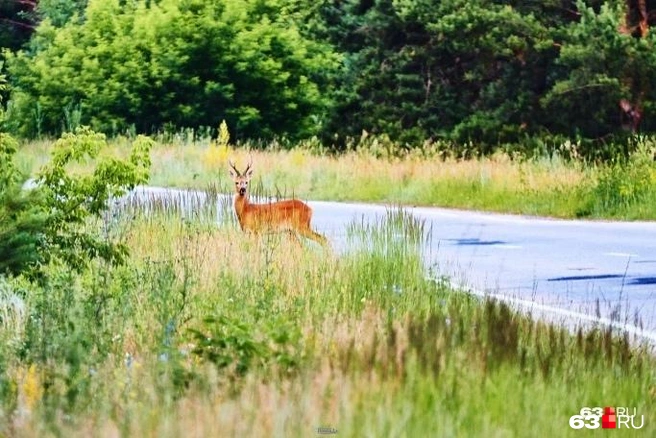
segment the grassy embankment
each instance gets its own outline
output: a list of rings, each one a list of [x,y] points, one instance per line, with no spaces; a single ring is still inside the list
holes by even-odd
[[[0,358],[4,378],[0,382],[0,435],[39,436],[47,435],[268,436],[314,436],[320,426],[337,429],[339,436],[576,436],[584,432],[569,429],[569,418],[586,406],[628,405],[647,419],[641,435],[656,433],[656,360],[649,353],[603,331],[572,333],[513,312],[506,307],[452,292],[446,285],[426,280],[419,242],[426,237],[421,223],[399,212],[390,213],[386,221],[370,228],[350,227],[352,248],[340,258],[312,247],[300,248],[276,237],[258,242],[242,235],[230,219],[216,226],[214,205],[185,220],[166,200],[161,213],[147,218],[127,211],[103,225],[108,237],[123,236],[132,252],[127,265],[117,268],[96,263],[82,277],[52,265],[48,283],[40,287],[17,279],[1,283]],[[316,156],[302,149],[285,152],[252,152],[263,190],[297,193],[300,197],[435,204],[564,216],[575,215],[587,193],[580,187],[599,187],[616,168],[585,167],[556,160],[517,163],[502,157],[465,162],[416,159],[386,160],[355,152],[338,157]],[[153,153],[153,185],[227,188],[225,160],[229,154],[244,164],[246,152],[190,145],[160,146]],[[34,169],[49,147],[33,143],[22,150],[23,167]],[[639,168],[650,178],[651,165],[639,163]],[[622,182],[625,172],[613,177]]]
[[[111,235],[123,235],[132,252],[127,265],[114,268],[98,264],[80,278],[54,265],[46,288],[14,282],[2,285],[3,303],[12,303],[11,294],[23,297],[24,308],[5,305],[0,322],[0,351],[5,379],[1,386],[0,436],[317,436],[317,426],[337,429],[337,436],[579,436],[582,432],[569,429],[569,418],[586,406],[620,405],[634,407],[647,419],[640,436],[652,436],[656,431],[656,359],[644,351],[630,348],[627,341],[604,332],[570,333],[510,311],[507,307],[451,292],[445,285],[426,280],[419,244],[427,237],[422,223],[401,212],[393,210],[383,222],[364,228],[355,224],[348,230],[352,249],[339,258],[312,245],[302,248],[285,239],[252,240],[239,232],[230,215],[217,228],[214,205],[202,210],[193,220],[182,220],[171,203],[164,202],[162,212],[147,218],[131,211],[120,214],[111,221]],[[26,324],[25,315],[35,315],[40,323]]]
[[[490,157],[470,160],[459,160],[441,157],[434,153],[410,154],[402,158],[376,158],[370,149],[363,149],[335,156],[314,153],[303,145],[291,150],[253,151],[255,181],[265,192],[296,196],[306,199],[392,203],[406,205],[437,206],[567,218],[607,218],[652,220],[656,218],[656,166],[653,161],[654,143],[646,139],[629,161],[603,165],[555,157],[538,159],[514,159],[502,154]],[[248,160],[246,150],[213,146],[209,141],[195,143],[181,142],[160,144],[153,150],[152,185],[204,188],[212,185],[228,192],[226,164],[229,156],[243,167]],[[19,155],[25,168],[34,171],[48,156],[50,142],[36,142],[24,146]],[[120,141],[114,147],[121,153]]]

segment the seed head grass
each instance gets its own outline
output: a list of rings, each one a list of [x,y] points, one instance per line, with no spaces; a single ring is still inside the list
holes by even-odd
[[[656,198],[650,187],[636,189],[631,174],[638,174],[635,165],[604,165],[565,159],[558,155],[548,157],[524,158],[501,153],[473,159],[459,159],[443,155],[407,154],[401,157],[379,157],[366,150],[351,150],[334,156],[301,143],[290,150],[274,145],[264,150],[251,148],[249,144],[231,145],[228,137],[211,141],[185,142],[160,142],[152,151],[151,185],[203,189],[212,184],[229,194],[227,163],[230,158],[242,168],[252,157],[255,171],[254,184],[259,184],[264,192],[317,200],[355,201],[473,209],[512,213],[558,217],[626,217],[631,219],[656,217],[649,201]],[[20,164],[29,172],[35,172],[44,161],[51,144],[43,142],[25,144],[20,153]],[[116,139],[108,153],[125,154],[127,141]],[[635,159],[644,168],[654,166]],[[639,174],[655,173],[653,168]],[[634,196],[638,189],[641,196]],[[617,190],[608,188],[617,185]]]

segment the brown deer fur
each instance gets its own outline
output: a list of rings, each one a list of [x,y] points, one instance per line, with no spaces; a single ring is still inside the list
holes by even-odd
[[[296,199],[260,204],[251,203],[249,199],[248,184],[252,176],[251,161],[243,173],[239,172],[231,161],[230,164],[230,174],[235,184],[235,191],[234,206],[237,217],[242,230],[257,234],[269,232],[288,232],[295,235],[300,235],[324,245],[328,244],[327,238],[311,229],[312,209],[305,203]]]

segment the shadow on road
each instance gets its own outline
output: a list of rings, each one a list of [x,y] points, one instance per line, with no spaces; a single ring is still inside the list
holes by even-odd
[[[627,284],[632,285],[656,285],[656,277],[638,277],[630,280]]]
[[[559,281],[570,281],[593,280],[600,280],[621,278],[625,275],[615,274],[602,274],[600,275],[591,275],[573,276],[569,276],[550,278],[546,280],[552,282]]]
[[[507,242],[498,240],[482,240],[475,238],[469,238],[465,239],[445,239],[448,241],[453,242],[457,245],[464,246],[473,246],[477,245],[482,246],[498,245],[502,245],[507,244]]]

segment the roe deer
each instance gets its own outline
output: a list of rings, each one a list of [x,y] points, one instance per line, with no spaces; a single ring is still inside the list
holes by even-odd
[[[310,223],[312,215],[312,209],[305,203],[296,199],[260,204],[249,203],[248,185],[253,173],[251,159],[243,173],[239,172],[232,161],[228,161],[231,168],[229,172],[235,184],[236,194],[234,200],[234,205],[237,217],[242,230],[259,234],[263,232],[288,232],[299,240],[295,233],[315,241],[326,247],[328,242],[324,236],[311,229]]]

